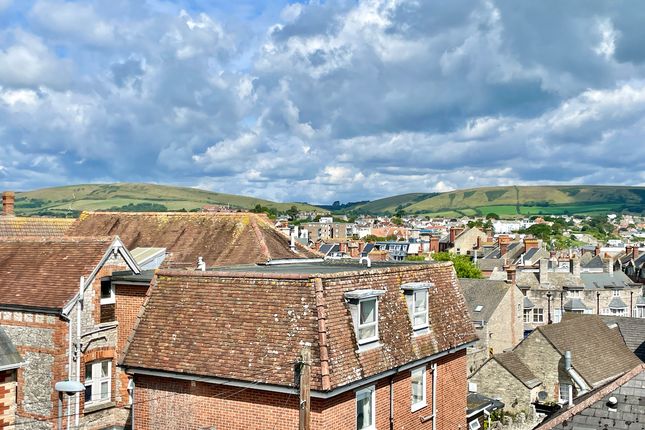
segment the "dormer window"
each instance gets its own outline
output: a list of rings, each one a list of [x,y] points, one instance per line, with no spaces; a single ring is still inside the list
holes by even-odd
[[[406,297],[411,324],[415,334],[421,334],[426,332],[429,326],[428,309],[428,290],[435,285],[429,282],[428,282],[413,282],[403,284],[401,287]]]
[[[345,293],[345,298],[349,304],[354,326],[357,342],[360,350],[360,346],[370,345],[377,342],[379,338],[378,323],[379,319],[378,310],[378,298],[386,292],[383,290],[356,290]]]

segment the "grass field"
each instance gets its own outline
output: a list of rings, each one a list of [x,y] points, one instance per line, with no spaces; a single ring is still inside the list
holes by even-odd
[[[17,193],[16,198],[16,213],[23,215],[50,213],[63,215],[69,212],[105,210],[122,207],[131,204],[152,204],[163,205],[170,211],[199,209],[207,204],[218,205],[228,205],[234,208],[247,209],[252,209],[258,204],[270,208],[274,208],[282,212],[294,205],[300,210],[324,212],[319,208],[311,205],[300,203],[279,203],[251,197],[211,192],[192,188],[166,186],[151,184],[101,184],[79,185],[42,189],[33,191]]]

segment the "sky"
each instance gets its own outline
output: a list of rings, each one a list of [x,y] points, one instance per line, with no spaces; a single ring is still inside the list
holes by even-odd
[[[639,0],[568,0],[407,1],[393,0],[287,2],[283,1],[129,1],[0,0],[0,185],[3,189],[24,190],[81,183],[142,182],[178,185],[284,201],[323,203],[365,200],[409,192],[436,192],[482,186],[534,184],[602,184],[645,185],[645,8]]]

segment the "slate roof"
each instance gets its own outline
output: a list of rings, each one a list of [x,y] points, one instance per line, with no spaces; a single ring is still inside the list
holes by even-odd
[[[511,285],[503,281],[498,281],[486,279],[469,279],[463,278],[458,280],[462,287],[464,295],[472,320],[488,322],[492,316],[507,292]],[[479,312],[475,310],[478,306],[483,306]]]
[[[627,306],[623,300],[618,297],[612,297],[612,299],[609,304],[608,307],[612,309],[622,309],[627,308]],[[644,332],[644,336],[645,338],[645,334]]]
[[[566,315],[560,323],[541,326],[536,329],[564,356],[565,351],[571,351],[573,367],[591,387],[595,387],[628,371],[638,365],[640,361],[626,345],[617,333],[608,328],[601,318],[596,315],[580,315],[570,316]]]
[[[595,256],[592,258],[587,262],[582,262],[582,258],[581,261],[581,268],[592,269],[602,269],[606,266],[605,265],[601,257],[599,256]]]
[[[591,309],[579,298],[573,298],[566,301],[563,306],[566,311],[585,310]]]
[[[479,269],[485,271],[491,271],[497,268],[502,269],[504,264],[504,259],[500,258],[478,258],[476,264]]]
[[[535,387],[541,384],[541,381],[537,377],[520,359],[513,351],[510,351],[499,354],[495,354],[492,358],[496,361],[524,385],[530,389]]]
[[[562,409],[555,414],[549,417],[539,426],[534,430],[580,430],[611,429],[642,430],[645,416],[645,364],[641,364],[613,381],[580,397],[574,399],[574,405],[566,409]],[[609,397],[614,397],[619,401],[614,411],[608,408]]]
[[[531,309],[535,307],[535,305],[528,297],[524,296],[523,303],[524,310],[525,309]]]
[[[5,216],[0,216],[0,238],[40,237],[41,236],[46,237],[61,236],[65,235],[67,231],[76,219],[55,218],[45,217],[27,217]]]
[[[80,277],[89,275],[100,262],[113,242],[113,238],[81,238],[59,237],[50,238],[0,239],[0,305],[14,305],[54,309],[60,309],[78,293]]]
[[[643,318],[622,317],[612,316],[601,316],[602,319],[606,324],[611,325],[616,324],[623,340],[629,349],[635,353],[641,360],[645,362],[645,319]]]
[[[15,347],[11,340],[0,326],[0,369],[12,369],[20,367],[21,363],[23,362],[22,358]]]
[[[500,401],[483,395],[479,393],[475,393],[469,392],[467,396],[467,417],[470,418],[479,412],[483,412],[483,410],[490,412],[494,410],[500,409],[504,407],[504,403]]]
[[[540,284],[539,279],[539,272],[518,271],[517,274],[516,282],[519,287],[544,288],[552,287],[561,288],[565,286],[582,286],[584,285],[581,279],[568,272],[548,272],[547,278],[548,282],[545,284]]]
[[[258,262],[274,259],[309,258],[318,258],[322,256],[296,242],[297,253],[290,250],[290,239],[278,231],[265,216],[251,213],[121,213],[82,213],[67,233],[74,236],[118,235],[129,250],[138,247],[165,247],[169,253],[161,267],[196,267],[198,257],[202,256],[208,267]]]
[[[211,271],[159,270],[124,354],[122,364],[131,369],[141,368],[286,386],[294,386],[294,365],[305,342],[311,343],[313,361],[311,387],[315,390],[330,390],[434,354],[474,341],[476,336],[451,262],[409,265],[390,265],[382,268],[358,269],[325,273],[288,273],[288,266],[279,271]],[[343,294],[348,291],[375,288],[387,291],[379,299],[380,346],[357,354],[352,319]],[[401,298],[401,283],[429,280],[435,284],[429,291],[429,320],[432,328],[428,334],[413,337],[407,309]],[[327,353],[329,358],[328,382],[324,382],[321,359]],[[328,343],[321,345],[319,340],[325,334]]]
[[[614,271],[613,275],[608,273],[582,273],[581,278],[586,289],[599,289],[615,287],[620,287],[625,288],[630,286],[633,282],[626,274],[620,271]]]

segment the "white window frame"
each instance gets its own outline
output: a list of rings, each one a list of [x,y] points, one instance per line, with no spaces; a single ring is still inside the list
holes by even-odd
[[[468,423],[469,430],[478,430],[481,428],[481,424],[480,424],[478,419],[474,419]]]
[[[544,321],[544,309],[542,308],[534,308],[533,311],[533,323],[543,323]],[[537,312],[540,311],[542,312]]]
[[[411,384],[411,412],[417,411],[427,406],[427,374],[426,365],[418,368],[411,370],[410,376]],[[414,392],[413,387],[414,385],[413,380],[415,377],[415,375],[420,375],[422,386],[422,391],[423,399],[415,403],[414,402],[413,394]]]
[[[525,309],[524,311],[523,322],[526,323],[532,323],[532,315],[533,317],[532,309]]]
[[[615,288],[612,292],[612,296],[615,297],[621,298],[620,297],[620,290],[616,289]]]
[[[421,330],[427,328],[429,325],[428,308],[429,302],[429,298],[428,289],[420,289],[412,292],[412,298],[411,305],[410,314],[413,330]],[[425,309],[419,311],[415,311],[416,307],[417,297],[418,294],[422,294],[425,298]],[[416,317],[418,316],[423,316],[423,322],[419,324],[415,325]]]
[[[99,291],[100,297],[100,304],[103,305],[110,304],[114,304],[115,302],[115,287],[109,280],[108,282],[110,282],[110,297],[103,297],[103,282],[106,282],[105,280],[101,280],[100,293]]]
[[[379,337],[378,323],[379,319],[378,306],[378,297],[369,297],[371,298],[360,299],[358,305],[357,334],[357,340],[360,345],[366,344],[371,342],[378,341]],[[369,301],[374,301],[374,322],[365,323],[361,324],[362,307],[364,303],[371,302]],[[370,337],[364,338],[360,338],[361,329],[370,327],[374,325],[374,335]]]
[[[375,394],[376,390],[374,385],[373,385],[357,391],[356,392],[356,408],[355,412],[356,430],[376,430],[376,398]],[[358,408],[359,400],[364,398],[369,398],[371,405],[371,423],[369,426],[358,428]]]
[[[101,403],[110,402],[112,397],[111,389],[112,387],[111,379],[112,373],[112,359],[106,360],[98,360],[86,363],[86,374],[84,383],[85,387],[91,387],[91,399],[85,401],[85,405],[92,405]],[[101,398],[101,385],[107,381],[107,398]],[[102,364],[107,362],[107,376],[101,376]],[[87,367],[91,367],[92,379],[88,380],[87,377]]]
[[[569,292],[568,290],[567,297],[570,298],[580,298],[580,291],[578,290],[570,290]]]

